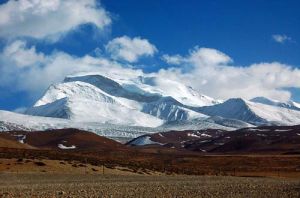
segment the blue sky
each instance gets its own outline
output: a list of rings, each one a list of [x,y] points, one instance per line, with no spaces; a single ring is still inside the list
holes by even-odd
[[[271,35],[276,34],[286,34],[293,38],[295,42],[300,40],[300,15],[299,11],[300,1],[279,0],[269,1],[254,0],[248,1],[230,0],[226,1],[218,0],[207,1],[191,0],[186,3],[182,1],[160,0],[162,1],[144,1],[134,0],[118,1],[104,0],[103,3],[109,10],[116,14],[117,19],[113,27],[112,37],[120,36],[124,34],[134,36],[138,35],[147,38],[153,43],[155,43],[162,52],[174,54],[176,53],[183,54],[189,49],[196,45],[208,47],[217,49],[233,57],[235,62],[240,65],[247,65],[254,62],[271,61],[275,60],[294,65],[300,65],[300,60],[299,56],[300,52],[299,44],[291,42],[284,45],[279,45],[272,40]]]
[[[245,1],[233,0],[224,1],[220,0],[205,1],[193,0],[187,1],[155,0],[150,1],[130,0],[119,1],[113,0],[104,0],[93,3],[95,13],[90,17],[108,18],[110,22],[99,22],[87,16],[88,24],[79,20],[76,24],[71,24],[69,29],[57,28],[57,32],[50,33],[41,31],[40,34],[30,35],[30,32],[17,34],[9,32],[22,31],[17,27],[39,29],[39,21],[25,24],[12,18],[6,23],[1,23],[5,19],[5,15],[0,15],[0,42],[2,54],[0,62],[0,69],[8,67],[14,61],[7,61],[3,51],[17,41],[26,42],[25,51],[34,47],[34,58],[43,56],[39,63],[29,63],[35,66],[39,64],[41,68],[52,65],[43,59],[57,59],[56,52],[64,53],[71,57],[81,57],[88,56],[112,59],[125,67],[129,64],[134,68],[139,68],[147,72],[157,72],[162,69],[186,67],[185,65],[193,65],[190,67],[200,67],[196,70],[201,73],[200,63],[190,62],[193,52],[205,53],[200,48],[215,49],[232,59],[232,61],[219,62],[216,64],[225,64],[237,68],[242,67],[247,68],[256,63],[258,64],[280,62],[280,66],[268,65],[270,70],[279,68],[278,72],[288,67],[290,68],[284,76],[274,73],[277,79],[288,78],[294,79],[300,74],[297,70],[300,66],[300,2],[296,0],[274,0],[270,1],[252,0]],[[21,81],[30,68],[27,64],[25,69],[15,70],[14,76],[0,82],[0,109],[13,110],[20,107],[29,107],[45,91],[45,85],[32,90],[29,86],[19,85]],[[110,41],[124,36],[130,39],[138,38],[147,40],[150,48],[142,54],[136,54],[136,60],[129,60],[111,55],[116,52],[105,48]],[[299,86],[296,81],[288,82],[284,81],[273,86],[267,83],[258,83],[257,87],[248,90],[259,89],[258,93],[266,91],[266,95],[275,98],[279,95],[278,90],[291,92],[293,100],[300,102],[300,95]],[[165,55],[179,55],[182,59],[179,64],[168,63],[161,58]],[[212,97],[228,98],[232,96],[251,97],[236,88],[235,94],[217,94]],[[207,78],[209,89],[199,86],[198,90],[206,93],[214,93],[218,91],[214,82],[211,86]],[[10,1],[0,1],[2,9],[13,15],[14,10],[5,6]],[[38,7],[45,16],[45,24],[57,24],[47,21],[53,15],[47,15],[40,5],[30,5]],[[61,10],[55,5],[51,5],[51,11],[72,15]],[[25,18],[35,17],[24,11]],[[16,90],[7,84],[16,83]],[[100,15],[95,12],[104,11],[108,13]],[[52,83],[56,83],[56,79],[48,79]],[[220,87],[220,89],[231,88],[229,83],[227,87]],[[262,80],[258,78],[251,78],[255,84],[256,79]],[[210,51],[216,56],[221,54]],[[227,75],[226,79],[230,81],[231,77]],[[87,4],[94,1],[86,0]],[[9,74],[4,74],[3,79]],[[9,29],[5,33],[4,28]],[[156,50],[150,46],[155,46]]]

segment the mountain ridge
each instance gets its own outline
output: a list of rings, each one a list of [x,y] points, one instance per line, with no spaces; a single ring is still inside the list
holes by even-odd
[[[156,127],[172,121],[186,121],[217,116],[221,118],[239,120],[254,125],[273,125],[298,124],[300,121],[300,108],[297,107],[297,103],[290,102],[286,103],[274,101],[263,97],[258,97],[251,100],[247,100],[240,98],[231,98],[225,101],[216,100],[195,91],[191,86],[187,86],[174,80],[164,79],[151,75],[122,76],[112,75],[103,75],[94,73],[85,75],[83,74],[67,76],[62,83],[50,86],[42,98],[36,102],[34,106],[26,111],[26,114],[53,117],[72,119],[80,119],[80,117],[86,117],[86,111],[91,110],[89,120],[105,123],[121,124],[137,126]],[[133,121],[129,121],[128,117],[122,116],[122,112],[138,116]],[[48,103],[52,103],[51,107],[40,110],[42,105],[46,105]],[[113,122],[120,116],[123,122]],[[142,117],[151,120],[150,122],[142,121]],[[193,106],[192,104],[198,101],[199,104]],[[94,103],[95,108],[94,110],[90,104]],[[97,113],[99,110],[103,115]],[[117,112],[118,107],[121,112]],[[105,109],[104,113],[100,109]],[[149,124],[152,120],[153,125]],[[58,100],[66,101],[64,103]],[[85,105],[83,101],[87,101]],[[51,111],[52,108],[56,109]]]
[[[67,76],[63,82],[51,85],[40,99],[22,115],[5,112],[0,112],[0,128],[3,131],[10,128],[24,128],[30,130],[42,130],[56,128],[78,128],[92,131],[101,135],[108,136],[113,138],[134,137],[144,134],[160,131],[177,130],[192,130],[213,128],[217,129],[232,130],[241,128],[265,125],[296,125],[300,123],[300,107],[298,111],[297,103],[292,101],[285,103],[275,101],[265,98],[258,98],[250,100],[246,100],[241,98],[231,98],[225,101],[217,100],[199,93],[192,88],[174,80],[162,79],[152,74],[124,75],[88,73],[79,75]],[[23,120],[29,120],[29,123]]]

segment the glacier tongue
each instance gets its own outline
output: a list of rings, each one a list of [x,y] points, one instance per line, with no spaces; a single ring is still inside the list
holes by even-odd
[[[210,121],[203,121],[199,120],[196,122],[186,122],[186,124],[162,126],[154,128],[146,127],[133,126],[123,125],[118,125],[106,123],[92,122],[82,122],[65,119],[45,117],[26,115],[5,111],[0,111],[0,131],[21,130],[30,131],[43,130],[54,129],[71,128],[75,128],[93,132],[99,135],[103,136],[120,141],[125,142],[142,135],[172,130],[173,129],[179,130],[183,130],[194,129],[194,130],[211,128],[218,129],[225,129],[230,130],[235,128],[226,127]]]
[[[120,140],[126,139],[127,140],[143,135],[147,133],[152,133],[160,131],[155,128],[140,127],[134,126],[121,125],[117,125],[105,123],[105,124],[97,122],[82,122],[65,119],[55,118],[36,116],[26,115],[5,111],[0,111],[0,131],[21,130],[29,131],[38,130],[58,129],[67,128],[75,128],[84,130],[94,132],[102,136],[108,137],[113,139]]]

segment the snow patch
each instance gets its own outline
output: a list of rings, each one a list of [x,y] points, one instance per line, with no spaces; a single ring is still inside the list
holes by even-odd
[[[186,136],[191,137],[201,138],[202,137],[195,134],[191,133],[186,134],[188,135]]]
[[[204,140],[199,143],[204,143],[211,142],[211,140]]]
[[[294,130],[292,129],[277,129],[274,131],[281,132],[286,132]]]
[[[76,149],[76,146],[75,145],[67,146],[66,146],[62,144],[58,144],[58,148],[63,149]]]
[[[17,137],[17,141],[20,143],[24,144],[24,140],[26,139],[26,135],[12,135],[16,137]]]
[[[161,137],[164,137],[161,133],[157,134]]]
[[[200,133],[200,136],[205,137],[213,137],[211,135],[204,133]]]
[[[268,132],[271,130],[269,129],[262,129],[254,128],[250,128],[246,130],[251,131],[255,131],[253,132],[257,131],[264,132]]]

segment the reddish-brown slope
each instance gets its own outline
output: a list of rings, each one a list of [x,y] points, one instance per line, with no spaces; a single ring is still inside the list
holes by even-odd
[[[35,148],[27,144],[23,144],[18,141],[16,136],[13,136],[12,134],[4,132],[1,132],[0,135],[0,147],[3,148],[10,148],[27,149],[33,149]]]
[[[73,145],[76,147],[75,150],[104,150],[121,149],[126,147],[120,143],[104,137],[102,137],[94,133],[80,130],[76,129],[61,129],[57,130],[40,131],[32,132],[26,132],[22,131],[16,132],[5,133],[6,139],[10,139],[12,141],[17,142],[18,138],[24,136],[24,143],[33,147],[41,149],[50,149],[61,150],[58,146],[60,144],[67,147],[71,147]],[[14,148],[13,144],[7,146],[10,148]],[[4,133],[1,135],[4,136]]]

